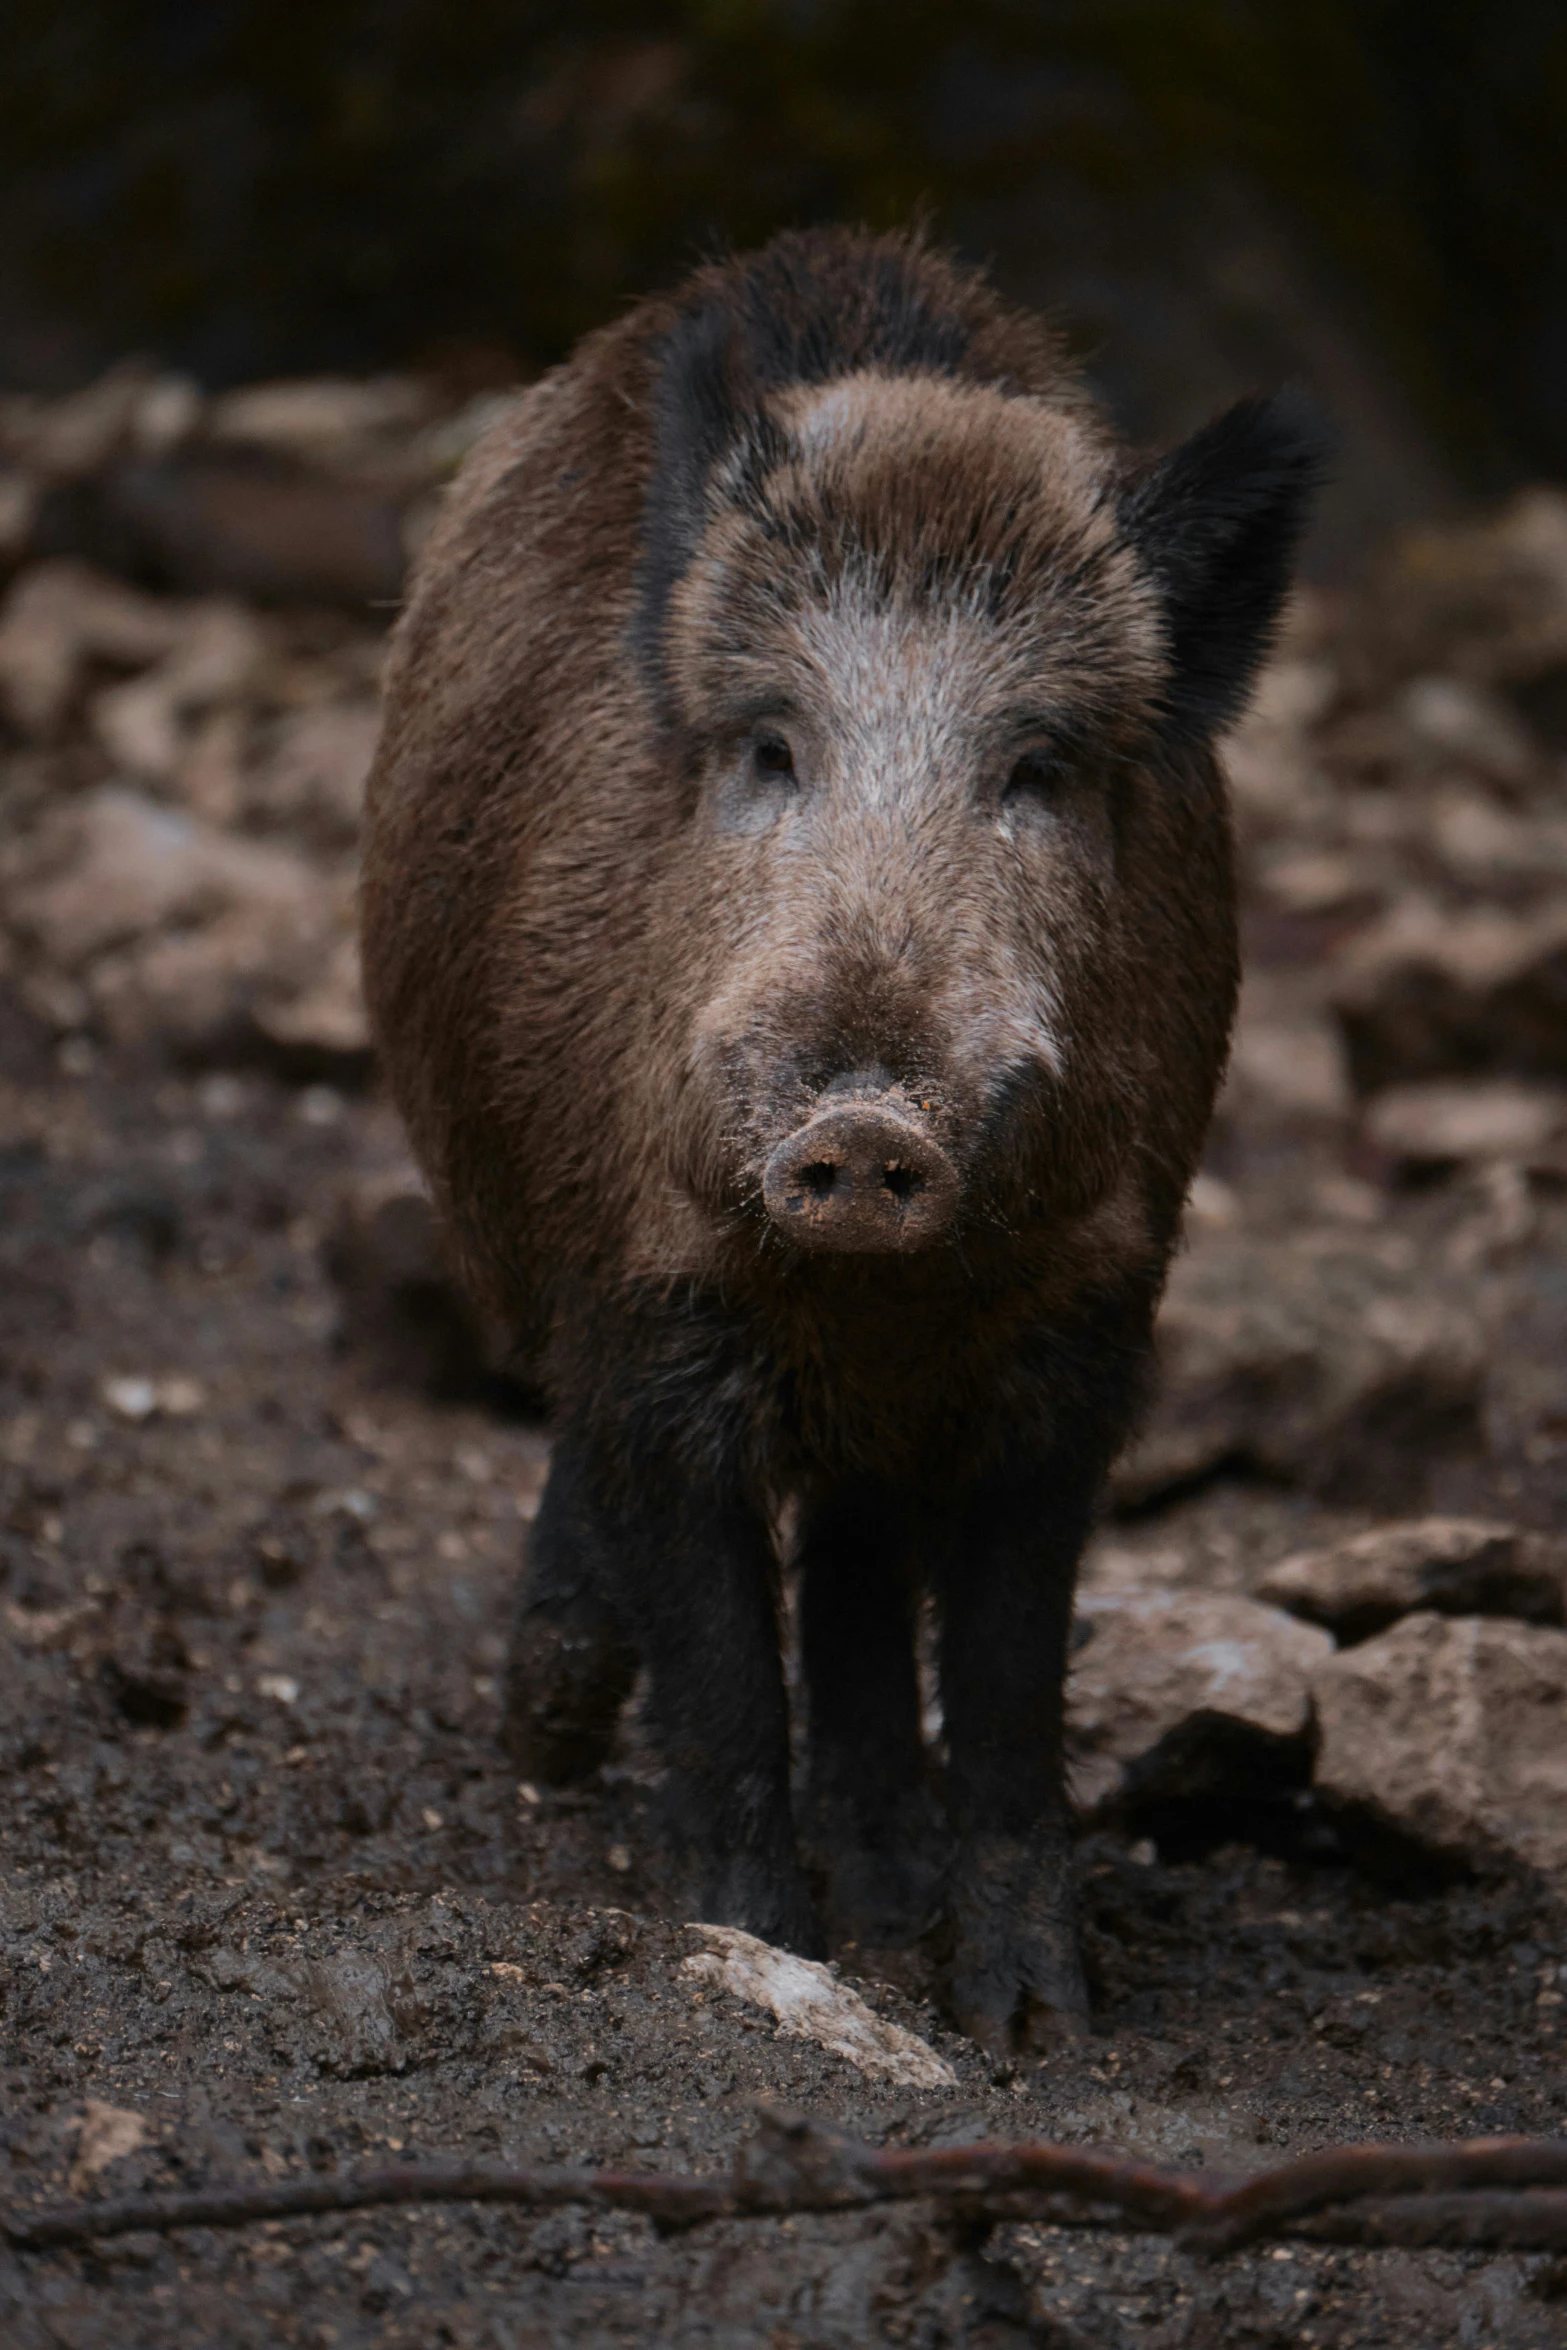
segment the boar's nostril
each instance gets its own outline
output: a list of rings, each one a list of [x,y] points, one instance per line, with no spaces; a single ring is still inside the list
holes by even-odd
[[[898,1104],[860,1096],[836,1106],[830,1094],[816,1116],[774,1148],[764,1171],[764,1201],[772,1222],[800,1247],[843,1253],[907,1252],[929,1244],[947,1228],[957,1203],[958,1179],[951,1160],[931,1136]]]

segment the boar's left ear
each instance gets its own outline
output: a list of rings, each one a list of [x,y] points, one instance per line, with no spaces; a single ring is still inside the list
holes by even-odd
[[[1205,737],[1237,716],[1276,624],[1312,494],[1324,476],[1329,443],[1324,423],[1304,396],[1287,392],[1240,402],[1167,455],[1133,482],[1121,501],[1122,526],[1162,592],[1170,634],[1172,673],[1166,694],[1169,717],[1180,733]]]

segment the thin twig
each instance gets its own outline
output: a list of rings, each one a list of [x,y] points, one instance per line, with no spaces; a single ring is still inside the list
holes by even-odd
[[[1358,2205],[1326,2210],[1290,2223],[1287,2233],[1309,2241],[1414,2248],[1567,2251],[1567,2194],[1559,2190],[1507,2189],[1448,2194],[1434,2193],[1369,2199]]]
[[[1358,2203],[1372,2197],[1426,2196],[1470,2189],[1567,2186],[1567,2142],[1495,2138],[1422,2148],[1373,2145],[1324,2151],[1259,2174],[1224,2196],[1221,2209],[1205,2216],[1191,2237],[1206,2249],[1225,2250],[1279,2231],[1284,2225],[1331,2206]]]
[[[828,2211],[920,2197],[975,2218],[1046,2217],[1052,2225],[1117,2227],[1176,2236],[1185,2248],[1212,2254],[1284,2235],[1318,2242],[1567,2250],[1567,2141],[1493,2139],[1415,2149],[1370,2145],[1307,2156],[1235,2184],[1056,2145],[1032,2143],[882,2151],[810,2122],[769,2112],[729,2173],[687,2175],[443,2162],[394,2164],[334,2175],[135,2196],[4,2215],[0,2230],[15,2250],[35,2250],[81,2244],[128,2232],[223,2227],[417,2203],[495,2203],[536,2211],[574,2204],[639,2212],[667,2231],[715,2219]]]

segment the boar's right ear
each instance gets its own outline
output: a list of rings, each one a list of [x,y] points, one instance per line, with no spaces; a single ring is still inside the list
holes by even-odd
[[[1172,673],[1165,695],[1171,723],[1183,734],[1205,738],[1237,716],[1274,631],[1313,493],[1324,477],[1329,444],[1327,430],[1313,406],[1298,393],[1243,400],[1179,446],[1135,480],[1121,502],[1122,526],[1161,590],[1169,629]]]
[[[631,629],[632,650],[648,672],[661,702],[671,699],[662,635],[669,598],[693,559],[709,516],[708,486],[719,463],[739,444],[768,438],[765,415],[745,361],[737,322],[730,308],[710,304],[681,318],[665,338],[654,396],[653,465],[644,502],[636,610]]]

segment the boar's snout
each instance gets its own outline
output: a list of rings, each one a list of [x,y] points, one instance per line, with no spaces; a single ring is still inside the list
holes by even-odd
[[[826,1106],[771,1151],[764,1172],[764,1201],[773,1223],[799,1247],[820,1251],[868,1253],[916,1250],[935,1240],[949,1225],[958,1200],[958,1176],[950,1158],[920,1126],[885,1101],[862,1098]]]

